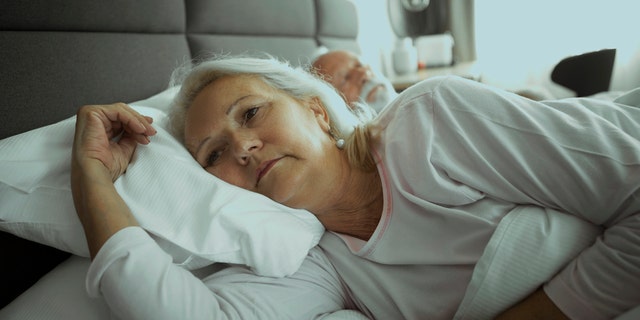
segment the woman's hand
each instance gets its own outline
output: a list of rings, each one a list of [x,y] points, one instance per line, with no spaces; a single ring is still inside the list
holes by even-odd
[[[496,318],[496,320],[500,320],[515,319],[519,320],[528,319],[537,319],[562,320],[569,319],[553,302],[545,293],[542,288],[540,288],[529,296],[507,310]]]
[[[141,115],[127,105],[121,104],[85,106],[79,109],[77,114],[76,127],[73,149],[72,171],[78,170],[91,172],[95,169],[101,169],[100,165],[104,167],[113,181],[125,172],[135,149],[138,143],[149,144],[149,137],[157,133],[151,125],[153,119]]]
[[[124,228],[137,225],[137,221],[117,192],[113,183],[127,168],[138,143],[149,144],[149,137],[157,132],[151,125],[152,119],[141,115],[125,104],[87,106],[80,108],[77,114],[75,135],[72,154],[71,175],[71,181],[72,193],[76,210],[84,229],[91,257],[95,257],[102,246],[112,235]]]

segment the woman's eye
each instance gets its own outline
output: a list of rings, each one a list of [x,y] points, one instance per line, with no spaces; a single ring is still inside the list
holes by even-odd
[[[243,125],[247,123],[250,120],[257,114],[259,107],[253,107],[251,108],[250,108],[244,113],[243,118]]]
[[[209,167],[215,164],[218,159],[219,159],[222,153],[222,151],[214,151],[210,153],[206,160],[206,167]]]

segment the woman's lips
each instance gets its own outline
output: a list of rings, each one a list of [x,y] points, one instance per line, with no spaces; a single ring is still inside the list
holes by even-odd
[[[256,170],[256,178],[257,176],[256,182],[256,186],[257,186],[263,176],[267,174],[268,172],[277,162],[283,158],[284,157],[279,157],[281,158],[278,158],[263,162],[260,165]]]

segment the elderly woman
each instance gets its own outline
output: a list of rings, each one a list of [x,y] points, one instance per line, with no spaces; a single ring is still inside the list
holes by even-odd
[[[501,219],[517,209],[535,214],[554,209],[605,227],[605,234],[541,288],[502,316],[523,319],[534,317],[610,318],[640,304],[640,204],[640,110],[620,104],[581,99],[540,103],[456,77],[427,80],[405,91],[375,119],[360,119],[351,112],[333,87],[306,72],[271,59],[228,57],[198,63],[177,82],[182,86],[174,104],[172,119],[175,132],[204,170],[228,182],[263,195],[288,206],[312,211],[328,230],[317,247],[312,249],[298,272],[288,278],[260,278],[241,266],[229,268],[200,280],[176,266],[140,228],[111,183],[124,172],[137,143],[147,144],[154,132],[152,121],[124,105],[88,106],[79,109],[72,167],[72,184],[77,212],[85,230],[94,261],[89,275],[116,314],[124,318],[222,318],[307,319],[340,309],[356,309],[374,319],[451,319],[463,297],[475,265]],[[117,143],[112,138],[121,133]]]

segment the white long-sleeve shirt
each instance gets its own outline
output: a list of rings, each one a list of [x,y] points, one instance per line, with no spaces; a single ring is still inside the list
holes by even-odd
[[[545,291],[566,314],[575,318],[610,318],[640,304],[640,203],[637,196],[640,185],[640,109],[609,102],[583,99],[537,102],[466,80],[452,77],[425,81],[406,90],[375,119],[374,126],[383,131],[374,151],[383,185],[384,209],[380,223],[368,242],[328,232],[293,276],[281,279],[258,277],[241,267],[228,268],[202,280],[171,264],[170,260],[140,228],[127,228],[114,235],[101,249],[91,267],[88,277],[89,291],[95,294],[101,293],[114,312],[124,318],[306,319],[344,308],[356,308],[373,319],[447,319],[452,317],[463,297],[474,267],[500,220],[512,210],[525,210],[531,214],[550,209],[577,216],[606,228],[602,236],[545,286]]]

